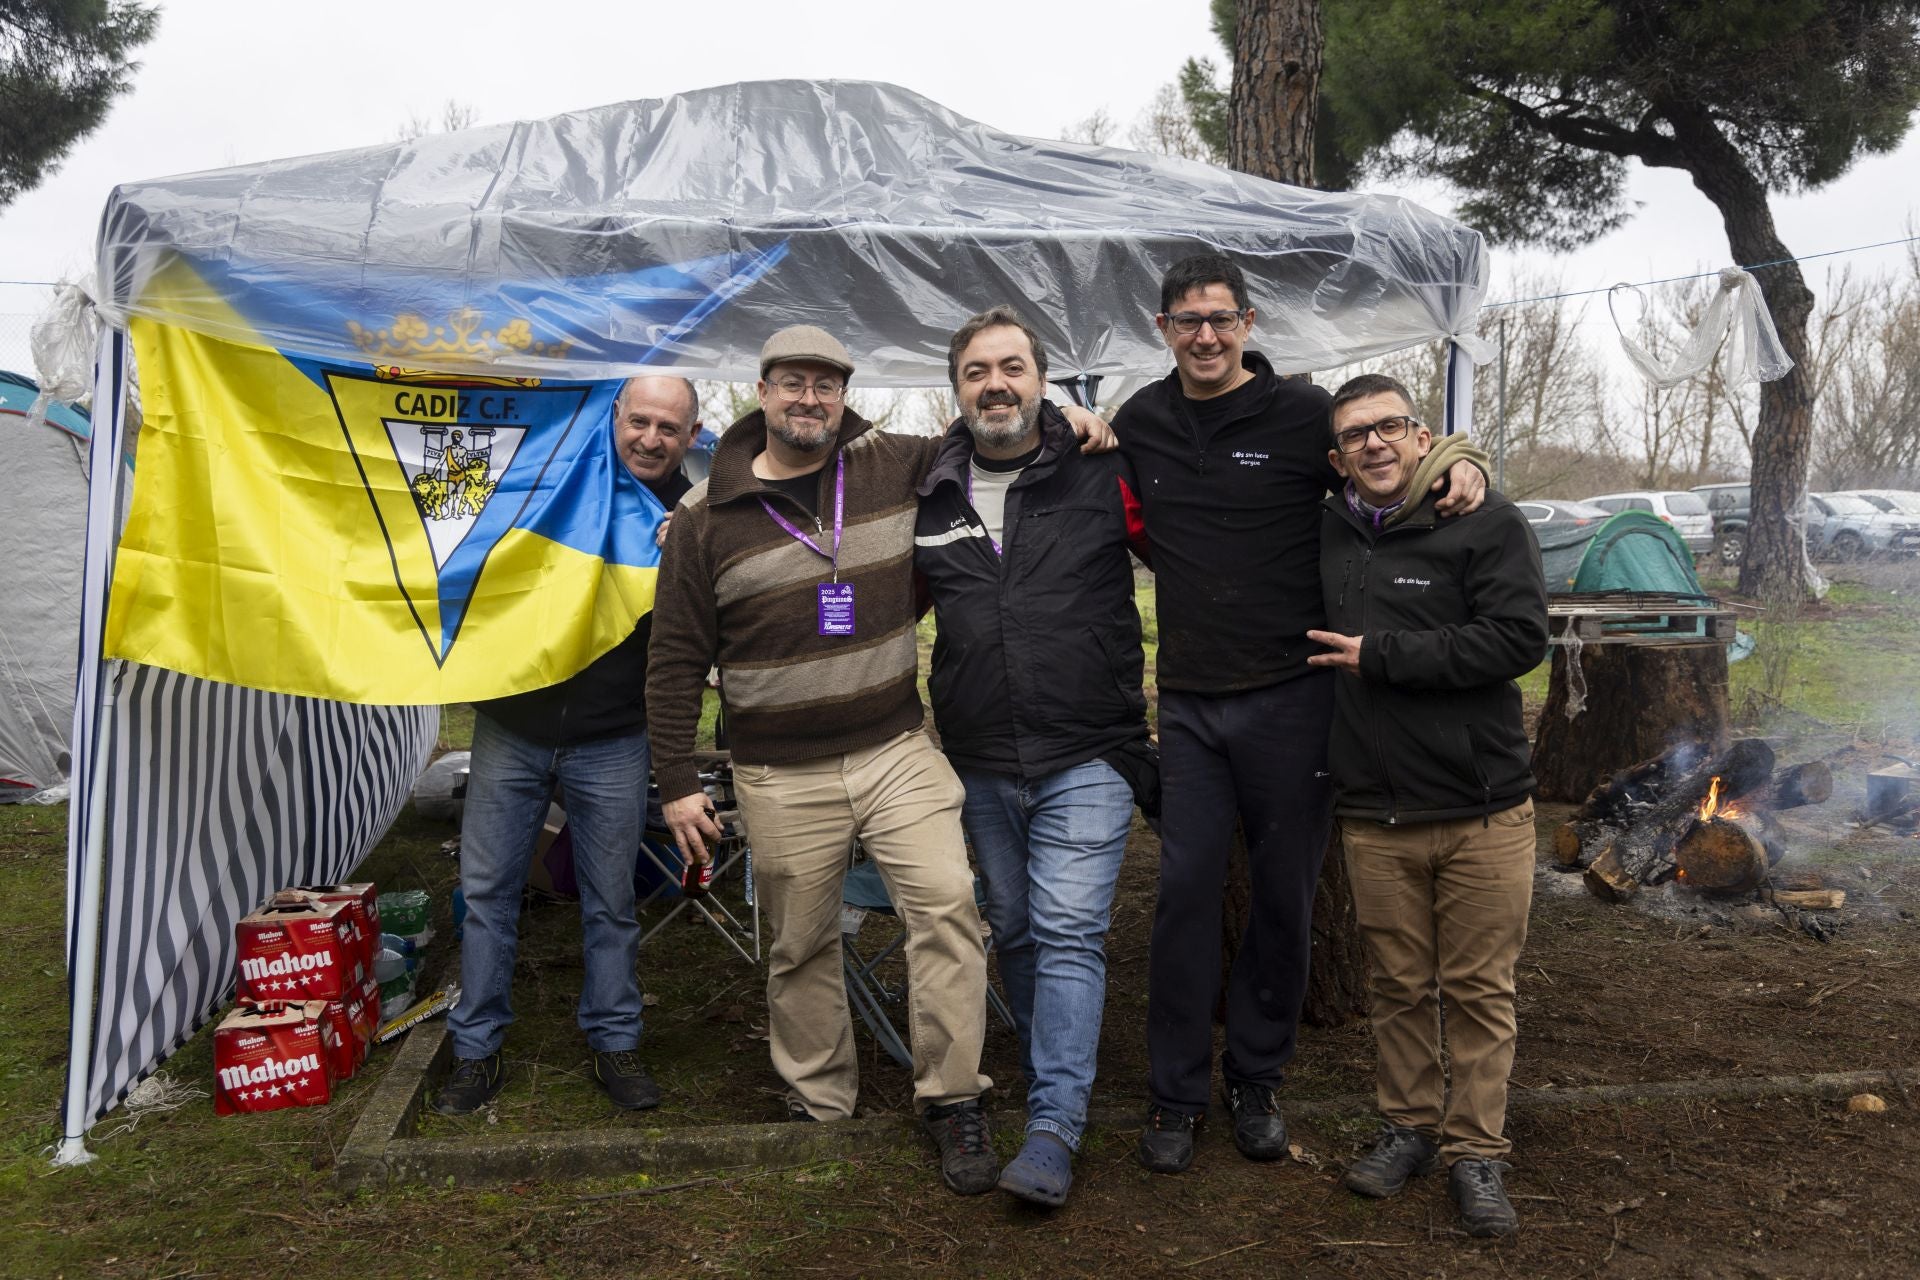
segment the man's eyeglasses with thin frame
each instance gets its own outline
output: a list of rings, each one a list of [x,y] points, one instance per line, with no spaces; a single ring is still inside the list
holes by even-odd
[[[1336,445],[1340,453],[1354,453],[1365,449],[1368,434],[1377,434],[1383,443],[1391,443],[1402,439],[1413,429],[1421,425],[1418,420],[1406,415],[1394,415],[1368,425],[1349,428],[1335,434]]]
[[[810,383],[798,377],[788,377],[767,384],[784,400],[792,402],[802,399],[810,389],[818,401],[824,404],[831,404],[840,400],[845,390],[845,384],[833,379],[820,379]]]
[[[1172,331],[1182,336],[1189,336],[1197,333],[1203,324],[1213,329],[1216,334],[1227,334],[1236,331],[1242,323],[1246,313],[1238,310],[1222,310],[1209,313],[1181,312],[1169,314],[1164,317]]]

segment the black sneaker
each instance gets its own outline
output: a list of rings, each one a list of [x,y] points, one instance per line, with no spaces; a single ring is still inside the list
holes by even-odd
[[[1158,1173],[1178,1173],[1188,1168],[1193,1157],[1195,1135],[1204,1121],[1204,1115],[1184,1113],[1156,1105],[1150,1107],[1137,1150],[1138,1159],[1145,1168]]]
[[[1258,1161],[1277,1160],[1288,1153],[1288,1136],[1285,1122],[1277,1107],[1272,1089],[1265,1086],[1229,1083],[1224,1084],[1223,1094],[1233,1120],[1233,1135],[1235,1146],[1245,1158]]]
[[[433,1105],[437,1112],[448,1115],[464,1115],[472,1113],[490,1101],[500,1090],[504,1082],[504,1066],[500,1052],[497,1050],[482,1059],[456,1058],[450,1078],[440,1089]]]
[[[818,1122],[818,1118],[811,1114],[804,1104],[797,1099],[789,1098],[786,1103],[786,1110],[785,1119],[789,1122]]]
[[[658,1106],[662,1098],[661,1091],[640,1062],[635,1050],[594,1051],[592,1055],[595,1080],[617,1107],[628,1110],[646,1110]]]
[[[981,1195],[995,1186],[999,1172],[999,1164],[992,1147],[987,1117],[978,1099],[928,1107],[923,1114],[923,1127],[936,1143],[940,1154],[942,1179],[949,1189],[960,1195]]]
[[[1517,1229],[1517,1215],[1504,1189],[1503,1175],[1512,1168],[1505,1162],[1474,1158],[1463,1158],[1451,1165],[1450,1194],[1460,1212],[1462,1222],[1469,1236],[1482,1238],[1512,1235]]]
[[[1432,1140],[1414,1130],[1385,1124],[1371,1152],[1348,1166],[1343,1181],[1347,1188],[1359,1194],[1374,1198],[1385,1198],[1401,1192],[1411,1177],[1431,1172],[1436,1165],[1437,1147]]]

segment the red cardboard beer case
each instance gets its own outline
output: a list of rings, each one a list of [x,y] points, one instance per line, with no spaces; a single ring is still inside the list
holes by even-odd
[[[326,1001],[313,1000],[268,1010],[239,1005],[217,1026],[214,1037],[215,1109],[217,1116],[274,1110],[294,1106],[322,1105],[330,1101],[334,1079],[335,1035],[326,1013]]]
[[[310,1002],[258,1001],[242,998],[236,1007],[254,1014],[278,1014],[289,1009],[302,1010],[310,1003],[320,1010],[319,1016],[325,1031],[325,1047],[331,1076],[337,1084],[352,1078],[365,1057],[356,1022],[359,999],[356,995],[351,1001],[314,1001]]]
[[[359,960],[370,975],[379,950],[380,924],[377,888],[373,881],[343,884],[296,886],[280,890],[272,900],[277,903],[307,900],[327,902],[344,902],[349,904],[360,943]]]
[[[348,903],[311,901],[272,903],[244,917],[235,927],[238,956],[238,996],[256,1001],[341,1000],[366,977],[352,914]]]

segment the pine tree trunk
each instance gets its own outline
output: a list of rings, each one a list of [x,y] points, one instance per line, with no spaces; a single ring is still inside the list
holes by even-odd
[[[1239,171],[1300,187],[1315,187],[1315,129],[1324,51],[1319,0],[1240,0],[1234,45],[1234,64],[1228,114],[1228,165]],[[1351,893],[1335,840],[1331,846],[1315,901],[1313,917],[1314,959],[1303,1017],[1313,1025],[1336,1026],[1368,1013],[1366,954],[1355,923]],[[1249,893],[1244,852],[1231,859],[1224,905],[1223,976],[1229,974]]]
[[[1795,366],[1785,377],[1761,385],[1759,416],[1752,444],[1751,518],[1738,586],[1741,593],[1784,604],[1809,598],[1814,578],[1805,545],[1803,513],[1811,448],[1813,383],[1807,332],[1814,299],[1801,271],[1778,236],[1767,199],[1767,189],[1703,108],[1670,105],[1666,111],[1694,184],[1720,211],[1734,262],[1743,264],[1782,263],[1754,272],[1783,347]]]
[[[1240,0],[1234,47],[1234,64],[1228,111],[1228,163],[1233,169],[1304,188],[1316,185],[1314,165],[1316,112],[1324,52],[1319,0]]]

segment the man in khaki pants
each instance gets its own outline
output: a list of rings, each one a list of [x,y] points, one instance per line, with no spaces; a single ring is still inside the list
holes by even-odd
[[[919,486],[941,440],[880,432],[843,404],[854,361],[837,339],[813,326],[792,326],[770,337],[761,354],[760,409],[732,425],[714,452],[709,479],[684,496],[664,545],[646,691],[665,820],[688,860],[702,863],[718,833],[691,759],[706,673],[715,662],[721,671],[737,795],[754,850],[756,884],[773,932],[767,985],[772,1063],[788,1087],[789,1119],[833,1122],[853,1115],[859,1078],[839,951],[840,891],[856,836],[876,864],[905,929],[915,1101],[940,1152],[943,1180],[955,1192],[975,1195],[993,1188],[999,1170],[980,1097],[992,1082],[979,1071],[987,984],[984,947],[960,822],[964,790],[946,759],[925,739],[918,690],[913,558]],[[1095,449],[1113,447],[1105,424],[1085,414],[1077,427]]]
[[[1530,759],[1516,678],[1543,660],[1548,636],[1544,578],[1537,545],[1526,521],[1507,499],[1490,491],[1478,512],[1438,521],[1427,486],[1444,472],[1458,437],[1437,442],[1413,414],[1406,388],[1391,378],[1367,374],[1346,383],[1333,397],[1331,462],[1348,482],[1326,500],[1321,529],[1321,578],[1329,629],[1307,635],[1332,650],[1309,661],[1340,670],[1329,754],[1338,817],[1359,920],[1373,960],[1373,1022],[1378,1052],[1377,1096],[1385,1127],[1373,1150],[1347,1169],[1345,1185],[1364,1196],[1387,1197],[1444,1158],[1463,1225],[1474,1236],[1509,1235],[1518,1224],[1503,1184],[1507,1087],[1515,1046],[1514,971],[1525,935],[1535,857]],[[1444,1001],[1452,1089],[1442,1069],[1440,1007]]]

